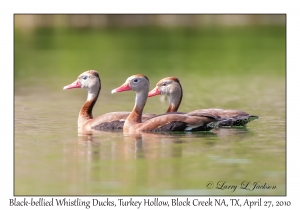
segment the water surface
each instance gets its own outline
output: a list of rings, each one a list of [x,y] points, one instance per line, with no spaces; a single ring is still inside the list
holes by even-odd
[[[182,105],[181,111],[187,111],[202,107],[206,108],[211,107],[239,108],[261,117],[257,120],[252,122],[245,128],[230,128],[216,129],[211,132],[177,133],[154,134],[148,133],[136,136],[125,136],[120,132],[97,132],[92,135],[83,136],[77,135],[77,118],[79,110],[86,98],[86,91],[79,89],[62,91],[62,87],[67,84],[61,84],[57,90],[51,90],[41,86],[23,88],[15,92],[15,195],[163,195],[273,195],[285,195],[285,99],[284,84],[282,80],[273,78],[271,82],[266,82],[269,78],[250,78],[257,81],[254,88],[251,84],[240,90],[234,90],[234,96],[224,88],[224,92],[213,88],[210,92],[205,91],[198,95],[193,85],[186,85],[184,101]],[[111,111],[130,111],[133,105],[134,93],[132,92],[110,95],[108,90],[116,87],[104,87],[95,108],[94,116]],[[234,191],[227,189],[221,190],[221,183],[240,186],[243,181],[249,181],[251,186],[255,182],[276,186],[276,189],[256,189],[252,191],[243,189],[238,189]],[[159,97],[150,98],[145,108],[145,112],[161,113],[165,111],[168,103],[160,101]],[[213,189],[207,189],[206,185],[211,180],[215,185]],[[193,78],[183,79],[184,83],[188,82],[195,84]],[[205,107],[203,101],[207,98],[211,98]],[[259,86],[259,90],[252,89]],[[219,83],[215,78],[214,83]],[[204,79],[203,83],[209,82]]]
[[[42,29],[26,33],[15,30],[15,64],[14,127],[14,195],[235,195],[286,195],[286,124],[285,83],[285,27],[228,27],[228,28],[194,29],[131,28],[80,30]],[[124,83],[125,79],[133,74],[144,73],[150,80],[150,89],[163,77],[178,76],[184,89],[183,100],[179,111],[185,112],[202,108],[239,109],[260,117],[245,128],[230,128],[216,129],[211,132],[177,133],[147,133],[136,136],[125,136],[120,132],[96,132],[92,135],[77,135],[77,121],[78,113],[87,96],[86,89],[61,90],[64,86],[74,81],[81,72],[95,68],[101,76],[102,90],[93,112],[94,116],[113,111],[131,111],[134,101],[134,92],[128,92],[111,95],[110,91]],[[144,112],[152,113],[164,113],[167,109],[167,102],[158,96],[148,99]]]

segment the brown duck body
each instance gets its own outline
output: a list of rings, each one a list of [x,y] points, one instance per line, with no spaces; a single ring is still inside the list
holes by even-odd
[[[122,130],[126,118],[129,116],[130,112],[112,112],[101,115],[93,119],[92,111],[95,104],[98,98],[100,92],[101,86],[101,81],[98,72],[94,70],[90,70],[85,72],[78,76],[77,80],[69,85],[65,86],[64,89],[82,88],[86,88],[88,91],[88,96],[87,100],[84,104],[80,110],[78,118],[78,132],[82,132],[96,130]],[[153,114],[146,114],[142,116],[143,120],[146,120],[157,115]]]
[[[125,91],[132,90],[136,92],[136,96],[135,105],[132,111],[125,121],[123,129],[123,132],[127,134],[134,134],[142,132],[152,132],[185,131],[204,131],[211,130],[214,125],[213,123],[218,121],[217,117],[209,114],[198,114],[194,116],[189,114],[173,112],[157,116],[142,122],[141,118],[144,107],[148,96],[149,86],[149,81],[147,77],[140,74],[129,77],[123,85],[113,90],[112,93]]]
[[[230,110],[215,108],[210,108],[208,109],[200,109],[192,111],[187,113],[189,115],[194,115],[192,116],[198,115],[209,114],[217,117],[223,119],[217,126],[245,126],[249,122],[253,120],[258,119],[258,116],[254,116],[240,110]],[[182,87],[178,78],[174,77],[168,77],[159,81],[154,89],[148,93],[148,97],[150,97],[161,94],[169,97],[169,106],[167,110],[167,113],[173,112],[177,112],[181,103],[182,98],[183,94]]]
[[[258,116],[251,115],[243,111],[239,110],[230,110],[214,108],[209,108],[211,109],[201,109],[188,112],[189,115],[194,115],[208,113],[216,116],[224,120],[218,124],[219,127],[232,126],[244,126],[249,122],[259,118]]]

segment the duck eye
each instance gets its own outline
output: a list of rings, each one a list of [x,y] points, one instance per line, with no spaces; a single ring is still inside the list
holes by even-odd
[[[83,76],[82,79],[86,80],[87,78],[87,76]]]
[[[164,83],[163,82],[162,86],[166,86],[168,84]]]
[[[138,79],[134,79],[133,82],[136,82],[134,83],[138,82]]]

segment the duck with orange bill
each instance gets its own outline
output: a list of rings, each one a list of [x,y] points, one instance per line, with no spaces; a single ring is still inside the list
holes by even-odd
[[[100,93],[101,87],[101,82],[100,77],[97,71],[93,70],[82,72],[74,82],[64,87],[63,90],[78,88],[82,88],[87,89],[88,93],[87,99],[86,101],[80,110],[78,118],[78,133],[89,131],[98,130],[122,130],[125,120],[131,112],[112,112],[104,114],[94,118],[92,114],[93,108],[97,100]],[[157,115],[155,114],[144,114],[142,117],[144,121]]]
[[[145,76],[141,74],[139,74],[128,77],[124,84],[117,88],[112,90],[112,94],[114,93],[126,91],[134,91],[136,94],[134,107],[130,114],[126,119],[124,124],[123,131],[124,133],[133,134],[143,132],[157,132],[180,131],[208,131],[212,129],[219,123],[220,123],[219,118],[211,114],[205,113],[194,116],[183,113],[175,112],[162,114],[142,122],[142,114],[148,97],[149,87],[149,79]]]
[[[166,112],[169,113],[173,112],[177,112],[182,101],[183,93],[182,87],[178,78],[174,77],[167,77],[162,79],[156,84],[155,88],[148,93],[148,97],[159,95],[166,95],[169,99],[169,106]],[[226,109],[212,108],[207,109],[200,109],[192,111],[187,113],[189,115],[197,115],[210,114],[218,117],[224,120],[218,124],[219,127],[228,126],[245,126],[249,122],[259,118],[258,116],[251,115],[245,112],[240,110]]]

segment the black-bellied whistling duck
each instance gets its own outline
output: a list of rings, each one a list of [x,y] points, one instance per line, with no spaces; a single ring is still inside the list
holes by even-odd
[[[169,106],[166,113],[173,112],[177,112],[181,102],[183,94],[182,87],[178,78],[174,77],[167,77],[162,79],[158,82],[153,90],[148,93],[148,97],[150,97],[161,94],[169,97]],[[219,117],[228,120],[224,120],[217,126],[245,126],[249,122],[253,120],[258,119],[258,116],[249,115],[249,114],[243,111],[239,110],[229,110],[213,108],[208,109],[201,109],[188,112],[189,115],[208,113]]]
[[[154,117],[143,122],[141,118],[142,117],[142,113],[148,97],[149,87],[149,81],[147,77],[141,74],[130,76],[123,85],[113,90],[112,89],[112,93],[127,91],[131,90],[136,92],[135,105],[132,111],[125,121],[123,129],[123,132],[129,134],[134,134],[147,131],[190,131],[203,130],[207,131],[212,129],[218,121],[217,117],[206,113],[195,116],[190,116],[184,113],[168,113]]]
[[[78,132],[86,131],[99,130],[122,130],[125,120],[130,113],[131,112],[112,112],[101,115],[93,119],[92,111],[95,104],[99,95],[101,87],[101,81],[98,72],[94,70],[90,70],[85,72],[84,72],[78,76],[77,80],[70,84],[64,87],[63,90],[77,88],[84,88],[88,90],[88,95],[87,100],[84,104],[79,113],[78,120]],[[143,116],[144,120],[157,116],[153,114],[146,114]]]

